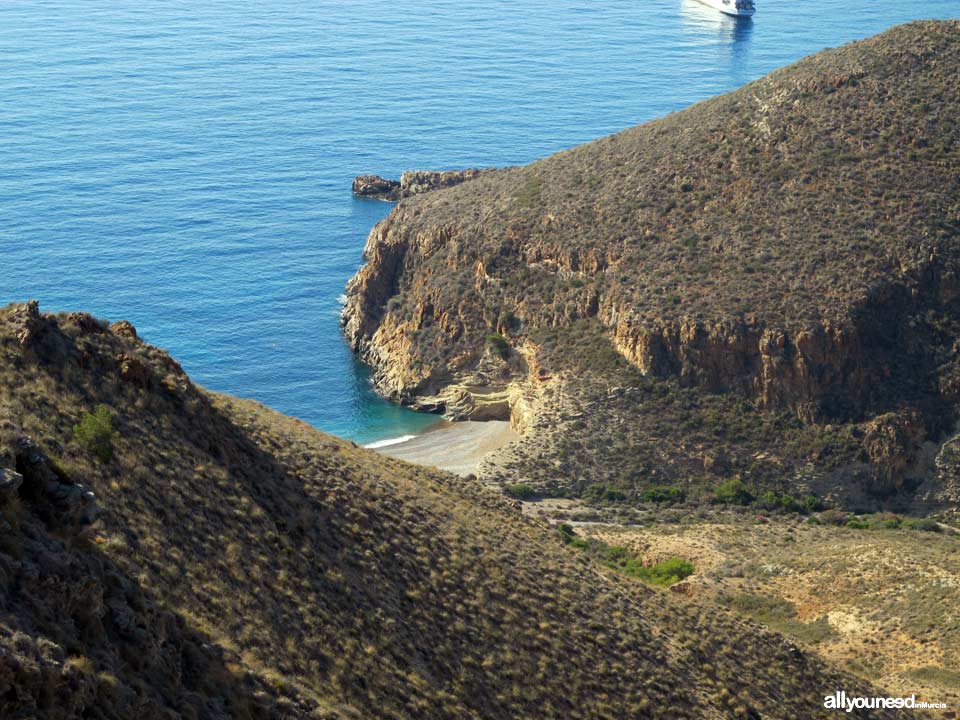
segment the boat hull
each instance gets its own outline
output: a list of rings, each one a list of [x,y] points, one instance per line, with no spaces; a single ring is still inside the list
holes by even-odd
[[[729,0],[729,4],[725,4],[722,0],[697,0],[703,4],[730,16],[739,17],[749,17],[755,14],[755,7],[745,8],[737,8],[735,5],[735,0]]]

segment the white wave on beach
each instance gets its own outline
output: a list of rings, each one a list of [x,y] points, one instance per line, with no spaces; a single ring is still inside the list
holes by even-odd
[[[398,444],[408,441],[418,436],[415,435],[405,435],[394,438],[389,438],[364,445],[363,447],[367,449],[375,449]]]
[[[347,298],[346,294],[342,293],[338,295],[337,300],[340,306],[342,306],[346,304],[348,298]]]

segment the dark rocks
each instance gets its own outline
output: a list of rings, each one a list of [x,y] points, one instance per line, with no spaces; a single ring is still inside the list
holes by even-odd
[[[16,464],[20,475],[23,494],[34,503],[46,519],[65,529],[79,531],[94,524],[102,514],[102,509],[98,504],[93,493],[81,484],[73,482],[52,464],[36,442],[25,435],[17,439]]]
[[[23,477],[15,471],[8,468],[0,468],[0,506],[4,505],[17,494],[17,492],[23,481]]]
[[[150,366],[138,358],[128,354],[124,354],[119,359],[119,373],[122,380],[143,389],[149,388],[154,375],[153,371]]]
[[[467,169],[466,170],[438,172],[432,171],[410,171],[402,173],[400,181],[386,179],[376,175],[358,175],[353,182],[352,190],[355,195],[388,201],[398,201],[403,198],[457,185],[491,171],[489,170]]]
[[[88,313],[82,312],[70,312],[66,318],[66,323],[73,326],[79,331],[81,335],[92,334],[98,334],[104,332],[106,328],[104,323]]]
[[[59,515],[61,522],[72,527],[82,528],[93,524],[102,515],[102,510],[96,501],[95,495],[81,484],[71,484],[55,481],[47,482],[46,488],[47,496]]]
[[[879,495],[889,494],[901,489],[908,469],[926,437],[922,417],[918,411],[903,411],[898,413],[886,413],[875,418],[866,424],[863,448],[873,468],[873,485],[870,490]]]
[[[352,191],[356,196],[392,201],[400,200],[400,182],[386,179],[376,175],[362,175],[356,177],[353,182]]]
[[[454,186],[477,177],[490,170],[466,169],[459,171],[433,172],[429,171],[410,171],[402,173],[400,181],[401,192],[404,197],[429,192],[435,190]]]

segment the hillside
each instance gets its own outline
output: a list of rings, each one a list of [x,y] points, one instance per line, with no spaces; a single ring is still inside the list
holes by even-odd
[[[758,493],[766,489],[816,492],[845,505],[945,510],[960,500],[952,446],[941,452],[955,425],[960,377],[955,344],[960,338],[960,175],[960,86],[960,22],[916,22],[841,48],[824,51],[730,93],[649,123],[521,167],[488,173],[459,186],[405,199],[372,231],[365,250],[367,262],[350,283],[343,317],[346,336],[360,356],[374,367],[377,388],[390,399],[457,417],[510,417],[528,436],[490,466],[486,476],[502,482],[527,480],[545,493],[579,493],[608,486],[633,498],[654,484],[678,485],[694,496],[726,478],[740,477]]]
[[[859,681],[838,673],[782,637],[695,602],[686,602],[595,564],[544,524],[522,516],[515,505],[471,481],[390,460],[248,402],[205,392],[166,353],[142,342],[129,322],[108,325],[85,314],[44,315],[30,302],[0,310],[0,512],[3,530],[0,553],[0,716],[7,718],[620,718],[823,717],[822,694],[837,687],[870,693]]]
[[[690,558],[698,568],[697,575],[671,588],[674,592],[712,601],[779,631],[847,670],[866,677],[894,695],[916,693],[921,697],[936,697],[953,709],[960,703],[960,621],[960,560],[957,534],[910,529],[905,519],[886,513],[855,523],[834,514],[831,522],[812,523],[773,517],[764,522],[734,516],[637,528],[593,526],[583,532],[611,544],[625,547],[650,562],[675,554]]]

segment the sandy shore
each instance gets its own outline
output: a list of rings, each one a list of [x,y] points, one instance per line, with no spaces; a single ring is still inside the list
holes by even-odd
[[[507,421],[471,422],[443,423],[417,436],[395,444],[374,448],[377,452],[412,463],[434,466],[461,475],[474,473],[480,460],[486,455],[519,437]]]

